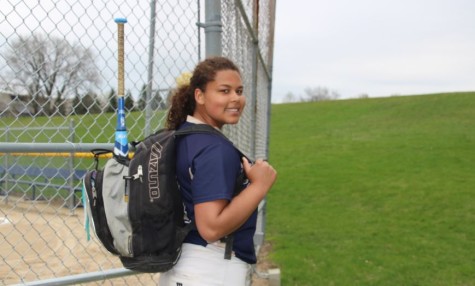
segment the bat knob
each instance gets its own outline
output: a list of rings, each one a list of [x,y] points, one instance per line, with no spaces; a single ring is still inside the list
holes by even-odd
[[[123,24],[127,23],[127,19],[125,18],[115,18],[114,21],[119,24]]]

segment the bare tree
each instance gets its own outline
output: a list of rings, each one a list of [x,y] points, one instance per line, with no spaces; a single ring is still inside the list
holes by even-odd
[[[137,100],[136,106],[137,110],[144,110],[147,106],[151,108],[153,110],[163,110],[167,108],[167,104],[168,98],[172,97],[173,90],[170,89],[152,90],[151,95],[151,97],[147,103],[147,86],[148,85],[144,84],[140,92],[138,102]],[[165,94],[165,98],[162,98],[161,94]]]
[[[147,86],[148,85],[144,84],[141,89],[139,96],[139,97],[136,108],[141,111],[144,110],[145,110],[146,104]]]
[[[306,97],[301,99],[303,100],[301,101],[317,101],[332,100],[337,99],[341,96],[335,91],[329,90],[328,88],[318,86],[320,87],[312,88],[307,88],[305,89]]]
[[[126,93],[125,98],[125,106],[126,110],[131,111],[133,111],[135,103],[130,90],[129,89]]]
[[[92,93],[87,93],[86,95],[82,96],[77,95],[74,99],[73,101],[73,105],[74,113],[77,114],[84,114],[91,113],[89,114],[98,113],[102,112],[101,103],[99,99],[99,98],[96,94]]]
[[[4,54],[7,68],[2,76],[4,88],[19,94],[27,94],[30,98],[35,113],[42,111],[49,115],[60,111],[65,108],[64,99],[72,99],[78,94],[89,94],[100,82],[98,74],[98,69],[95,64],[93,51],[78,44],[70,44],[66,39],[52,36],[46,36],[38,34],[34,34],[27,37],[21,36],[11,42]]]
[[[296,101],[296,97],[295,96],[292,92],[288,92],[283,99],[283,102],[286,103],[291,103]]]
[[[115,91],[112,87],[110,91],[107,95],[106,95],[108,103],[107,107],[107,111],[110,112],[115,112],[117,108],[118,103],[117,102],[117,96]]]

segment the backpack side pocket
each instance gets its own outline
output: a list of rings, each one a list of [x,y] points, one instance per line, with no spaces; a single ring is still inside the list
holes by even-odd
[[[107,222],[102,195],[102,191],[103,171],[94,170],[86,173],[83,182],[86,198],[86,212],[91,220],[93,229],[96,236],[108,251],[115,255],[119,254],[113,243],[113,239]]]
[[[104,208],[104,215],[107,219],[107,224],[113,238],[113,244],[121,256],[132,257],[133,255],[132,242],[132,228],[129,216],[128,208],[129,204],[126,191],[126,181],[125,177],[128,177],[129,167],[118,161],[114,158],[108,160],[104,168],[102,182],[102,196]]]

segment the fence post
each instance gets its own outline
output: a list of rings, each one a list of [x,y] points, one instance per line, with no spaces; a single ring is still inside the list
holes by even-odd
[[[206,57],[217,56],[222,56],[222,33],[221,10],[221,0],[205,0],[205,22],[203,26],[205,31],[205,47]]]
[[[276,0],[271,0],[269,3],[270,7],[270,11],[269,15],[270,19],[270,43],[269,52],[267,60],[268,66],[266,66],[268,78],[267,88],[268,94],[267,113],[266,122],[267,126],[266,143],[265,148],[266,146],[266,158],[269,158],[269,145],[270,131],[271,125],[270,127],[271,108],[272,80],[273,66],[274,36],[275,24],[276,4]]]
[[[4,179],[4,190],[0,189],[0,195],[4,195],[5,197],[5,203],[9,204],[8,203],[9,190],[8,183],[8,179],[9,171],[8,173],[9,165],[9,155],[7,152],[4,156],[5,160],[5,172],[2,179]],[[5,132],[5,141],[8,142],[9,142],[9,126],[7,126]]]
[[[200,2],[202,1],[196,1],[197,3],[197,24],[196,22],[197,29],[198,51],[198,59],[197,57],[198,62],[201,62],[201,32],[200,30],[202,26],[200,22],[201,16],[201,6]]]
[[[75,202],[74,181],[75,174],[74,169],[74,158],[75,154],[72,150],[70,154],[69,165],[69,179],[68,177],[69,189],[70,193],[69,198],[69,208],[71,212],[74,212]],[[69,123],[69,130],[70,136],[69,141],[74,144],[75,138],[75,125],[74,120],[71,119]]]
[[[150,20],[149,43],[148,66],[148,74],[146,91],[145,108],[145,125],[144,136],[148,136],[151,132],[151,126],[152,106],[151,97],[153,88],[152,84],[153,78],[154,51],[155,35],[156,11],[156,0],[151,0],[150,7]]]
[[[252,135],[251,144],[251,155],[254,159],[256,157],[257,123],[257,117],[258,107],[257,105],[258,101],[257,96],[258,74],[258,49],[259,49],[257,37],[253,37],[252,54],[252,68],[251,75],[252,79],[251,94],[251,120],[252,124],[251,129],[251,137]],[[258,35],[258,25],[259,27],[258,18],[258,3],[254,0],[253,7],[253,15],[252,32],[254,35]]]

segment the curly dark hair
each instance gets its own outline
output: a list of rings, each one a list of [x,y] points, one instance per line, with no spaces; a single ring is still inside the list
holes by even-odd
[[[193,114],[196,106],[196,102],[194,97],[194,93],[197,88],[204,92],[208,83],[214,80],[218,71],[227,70],[237,71],[240,75],[240,70],[230,59],[223,57],[210,57],[199,63],[194,70],[189,85],[186,85],[178,87],[171,98],[171,106],[168,112],[166,126],[168,129],[175,130],[184,122],[186,121],[187,116]]]

